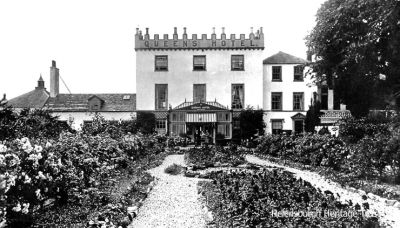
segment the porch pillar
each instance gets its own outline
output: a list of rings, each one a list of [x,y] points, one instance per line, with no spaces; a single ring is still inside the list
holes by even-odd
[[[214,124],[213,131],[213,144],[216,144],[216,130],[217,124],[214,123],[213,126]]]

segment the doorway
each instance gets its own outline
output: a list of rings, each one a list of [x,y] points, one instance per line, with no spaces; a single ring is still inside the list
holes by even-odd
[[[294,132],[295,134],[299,134],[304,132],[304,120],[294,120]]]

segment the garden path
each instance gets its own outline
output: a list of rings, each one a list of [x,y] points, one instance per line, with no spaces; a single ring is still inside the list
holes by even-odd
[[[175,163],[176,164],[184,166],[184,155],[170,155],[164,160],[163,164],[155,168],[149,170],[150,174],[157,178],[157,181],[155,186],[141,208],[139,210],[137,218],[133,220],[129,227],[132,228],[142,228],[158,227],[167,228],[165,227],[184,228],[199,228],[206,227],[206,213],[202,210],[202,206],[199,200],[199,195],[197,189],[197,182],[200,180],[196,178],[188,178],[181,175],[170,175],[163,172],[165,168]]]
[[[372,194],[367,194],[367,200],[365,200],[361,197],[366,194],[351,188],[345,189],[335,182],[328,180],[321,176],[317,173],[309,171],[300,170],[298,169],[280,165],[265,159],[261,159],[255,156],[251,155],[247,155],[246,160],[250,163],[265,166],[274,166],[279,168],[283,168],[288,171],[294,173],[294,175],[303,179],[322,191],[328,190],[335,194],[335,197],[340,196],[339,200],[343,202],[347,200],[351,200],[354,204],[357,203],[361,205],[366,202],[368,202],[370,209],[378,214],[380,220],[385,226],[390,227],[400,227],[400,208],[394,207],[398,205],[391,206],[387,205],[386,199]]]

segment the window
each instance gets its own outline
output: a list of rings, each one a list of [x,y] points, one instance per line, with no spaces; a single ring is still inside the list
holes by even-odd
[[[218,124],[217,133],[220,134],[224,135],[226,137],[230,137],[230,124]]]
[[[195,56],[197,55],[193,56],[193,70],[196,71],[205,71],[206,69],[206,56],[202,55],[204,56]]]
[[[232,84],[232,109],[243,109],[244,107],[244,84]]]
[[[273,134],[280,134],[282,133],[283,125],[283,120],[278,120],[275,119],[271,120],[272,135]]]
[[[293,93],[293,110],[304,110],[304,93],[302,92],[297,92]]]
[[[166,120],[156,120],[156,129],[165,129],[166,127]]]
[[[282,67],[280,66],[272,66],[272,81],[282,81]]]
[[[178,136],[182,134],[184,134],[186,129],[185,124],[181,124],[173,123],[171,128],[172,132],[171,131],[172,135],[176,135]]]
[[[171,119],[169,119],[173,122],[185,122],[185,113],[183,112],[174,112],[173,114],[172,112]]]
[[[130,100],[130,95],[124,95],[123,98],[123,100]]]
[[[272,92],[271,95],[271,109],[274,110],[282,110],[282,93],[280,92]]]
[[[240,120],[236,119],[234,119],[233,122],[233,128],[236,129],[240,129]]]
[[[193,87],[193,101],[196,102],[205,102],[206,100],[206,84],[194,84]]]
[[[244,69],[244,55],[232,55],[231,58],[231,70],[234,71],[243,71]]]
[[[298,65],[300,66],[294,66],[294,81],[301,81],[305,80],[303,78],[303,69],[304,69],[302,65]]]
[[[155,84],[155,109],[158,110],[165,110],[167,109],[168,95],[168,85],[166,84]]]
[[[230,113],[226,112],[218,112],[217,115],[217,121],[220,122],[230,122]]]
[[[155,56],[155,71],[168,71],[168,56],[164,55],[162,56]]]

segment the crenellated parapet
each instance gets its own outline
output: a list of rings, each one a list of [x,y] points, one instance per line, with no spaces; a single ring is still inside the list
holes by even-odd
[[[161,50],[184,49],[257,49],[264,50],[264,36],[262,26],[255,34],[252,27],[248,37],[246,38],[245,34],[241,34],[237,38],[235,34],[232,34],[227,38],[223,27],[220,37],[217,38],[214,27],[210,38],[204,33],[201,37],[197,37],[197,34],[192,34],[190,39],[188,36],[185,27],[181,39],[178,39],[177,29],[175,26],[172,39],[165,33],[161,39],[159,34],[154,34],[153,40],[150,37],[149,30],[147,27],[144,35],[143,36],[142,31],[137,28],[135,38],[135,51],[144,50],[155,50],[153,49]]]

